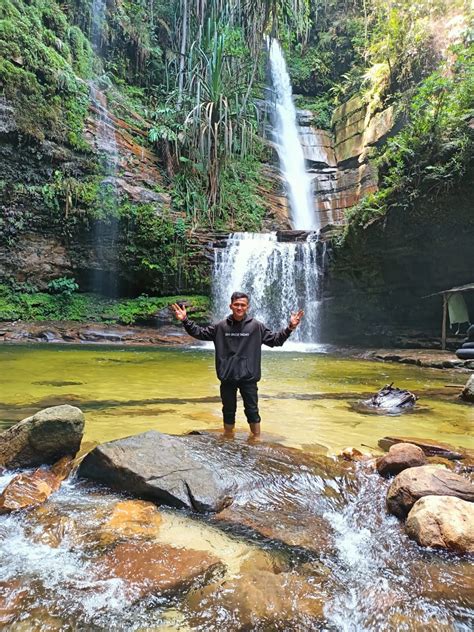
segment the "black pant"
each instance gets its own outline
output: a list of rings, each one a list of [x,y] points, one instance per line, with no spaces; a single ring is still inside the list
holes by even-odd
[[[220,389],[221,398],[223,405],[222,409],[224,424],[232,425],[235,424],[235,418],[237,406],[237,390],[239,390],[244,403],[244,410],[248,423],[260,423],[260,418],[258,408],[258,391],[257,382],[221,382]]]

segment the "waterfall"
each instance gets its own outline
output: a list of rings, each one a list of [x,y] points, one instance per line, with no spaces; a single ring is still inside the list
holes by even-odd
[[[274,104],[274,119],[273,140],[279,155],[282,173],[286,180],[292,224],[295,229],[311,231],[305,242],[278,242],[276,233],[259,234],[245,233],[234,233],[228,237],[226,248],[215,248],[213,278],[214,316],[221,319],[229,313],[230,294],[235,290],[249,293],[252,315],[274,330],[280,329],[288,324],[290,313],[303,308],[306,314],[291,339],[300,342],[313,343],[318,340],[318,315],[322,288],[323,268],[326,255],[324,243],[320,243],[310,177],[306,171],[304,155],[298,134],[296,111],[293,103],[291,84],[282,52],[277,40],[272,40],[269,46],[269,52]]]
[[[313,342],[317,340],[318,328],[318,311],[321,275],[317,272],[321,267],[324,254],[316,237],[311,235],[307,242],[278,242],[276,233],[255,234],[251,233],[234,233],[229,237],[226,248],[215,249],[214,270],[214,310],[216,318],[224,318],[229,312],[230,294],[236,290],[250,294],[251,315],[262,321],[274,331],[288,325],[290,312],[303,307],[305,316],[301,324],[292,336],[292,340],[303,342]]]
[[[269,49],[270,68],[273,87],[274,111],[274,141],[278,152],[282,173],[286,181],[290,205],[290,215],[292,220],[293,228],[305,230],[314,230],[318,228],[316,216],[315,206],[310,177],[306,170],[304,154],[298,133],[296,110],[293,101],[291,84],[282,50],[277,40],[272,38]]]
[[[105,176],[100,185],[98,199],[101,218],[95,222],[93,230],[93,239],[97,262],[92,274],[91,282],[93,291],[103,294],[114,296],[118,294],[118,277],[116,267],[116,243],[118,235],[118,213],[119,197],[117,187],[117,178],[119,159],[115,125],[109,112],[106,95],[99,88],[99,80],[90,83],[90,96],[96,118],[96,125],[95,148],[100,153],[102,172]],[[106,5],[105,0],[93,0],[92,7],[90,36],[92,45],[95,52],[100,58],[103,29],[106,21]]]

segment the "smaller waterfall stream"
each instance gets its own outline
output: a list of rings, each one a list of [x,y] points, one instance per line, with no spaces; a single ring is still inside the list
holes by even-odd
[[[105,176],[100,185],[98,199],[99,203],[100,219],[94,223],[93,238],[97,259],[97,266],[93,272],[91,282],[93,291],[107,295],[114,296],[118,294],[118,277],[116,273],[116,243],[118,235],[118,209],[119,199],[116,180],[119,164],[119,156],[115,125],[109,112],[106,94],[98,88],[99,80],[90,83],[90,95],[96,119],[96,131],[95,142],[96,150],[100,152],[102,172]],[[100,58],[103,29],[106,21],[106,5],[105,0],[93,0],[92,7],[92,16],[90,37],[94,51]]]

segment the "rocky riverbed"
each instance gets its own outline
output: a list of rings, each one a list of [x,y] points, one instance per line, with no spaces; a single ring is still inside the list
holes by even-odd
[[[76,407],[62,406],[42,411],[0,435],[3,463],[16,463],[25,443],[40,431],[44,441],[29,456],[35,464],[46,446],[53,447],[44,458],[63,457],[60,463],[33,471],[4,471],[0,478],[0,508],[1,552],[4,571],[0,601],[0,622],[13,628],[72,630],[70,622],[90,630],[116,629],[223,630],[344,630],[349,622],[358,629],[390,631],[409,621],[409,629],[468,629],[474,621],[474,575],[465,554],[474,551],[474,486],[467,473],[457,474],[443,464],[433,464],[431,453],[442,448],[452,460],[447,463],[469,463],[467,451],[417,440],[417,446],[386,437],[384,445],[392,445],[388,454],[377,461],[352,449],[337,457],[310,454],[266,441],[251,443],[238,439],[228,440],[214,433],[198,433],[180,437],[151,432],[97,446],[84,460],[74,458],[83,417]],[[401,508],[407,525],[388,514]],[[396,460],[396,479],[387,471]],[[8,439],[12,434],[19,438],[14,446]]]

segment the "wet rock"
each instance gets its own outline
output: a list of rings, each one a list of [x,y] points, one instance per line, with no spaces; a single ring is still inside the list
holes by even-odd
[[[187,609],[191,612],[191,625],[205,629],[206,625],[219,619],[219,614],[228,613],[223,627],[228,632],[240,630],[292,630],[315,629],[311,626],[323,620],[323,599],[321,593],[308,579],[289,573],[281,573],[277,575],[264,571],[253,571],[234,579],[230,579],[221,583],[207,586],[193,593],[187,600]]]
[[[424,496],[415,503],[409,513],[406,522],[406,530],[408,535],[416,540],[420,545],[425,546],[448,549],[461,553],[474,553],[474,504],[453,496]]]
[[[412,408],[415,404],[417,399],[416,395],[406,390],[393,387],[392,383],[385,386],[381,389],[371,398],[363,402],[363,404],[371,408],[384,410],[388,411],[393,410],[403,410],[408,408]]]
[[[467,608],[474,608],[474,566],[470,559],[457,556],[455,558],[452,556],[436,556],[436,564],[422,565],[417,566],[418,573],[415,579],[417,584],[421,589],[422,596],[435,601],[442,602],[448,601],[456,603]],[[451,581],[446,581],[447,576],[454,579]]]
[[[79,449],[84,429],[84,415],[79,408],[68,405],[62,405],[44,409],[16,424],[0,434],[0,464],[10,468],[21,467],[29,467],[53,462],[66,455],[75,455]]]
[[[162,518],[154,504],[149,502],[137,500],[125,500],[117,503],[114,507],[111,515],[103,527],[100,539],[102,544],[109,544],[121,539],[150,539],[154,537],[162,524]]]
[[[62,481],[68,478],[76,464],[74,459],[70,456],[66,455],[54,464],[51,468],[51,472],[61,481]]]
[[[0,513],[7,513],[39,505],[45,502],[53,492],[60,488],[61,479],[52,472],[43,469],[39,469],[31,474],[20,474],[13,478],[0,495]]]
[[[434,465],[425,465],[420,467],[408,468],[397,475],[389,488],[387,496],[387,507],[390,513],[403,518],[407,515],[417,500],[425,496],[454,496],[470,502],[474,502],[474,485],[465,478],[440,466]]]
[[[378,471],[382,476],[387,477],[393,476],[408,468],[420,466],[426,464],[426,457],[422,449],[415,445],[407,443],[399,443],[391,446],[387,455],[380,457],[376,462],[376,466]]]
[[[78,471],[78,475],[105,483],[118,490],[131,492],[135,495],[180,508],[186,508],[197,512],[218,511],[230,503],[233,483],[223,478],[205,452],[205,446],[198,442],[199,437],[166,435],[154,431],[150,431],[142,434],[106,443],[98,446],[86,456]]]
[[[469,377],[469,378],[461,394],[461,398],[469,402],[474,402],[474,374]]]
[[[261,508],[230,506],[213,517],[217,524],[221,522],[226,525],[232,525],[236,527],[242,527],[253,532],[263,538],[280,542],[290,547],[303,548],[316,553],[327,553],[331,551],[333,546],[333,533],[331,525],[324,517],[315,515],[301,508],[296,512],[290,510],[286,512],[282,511],[266,510]]]
[[[364,453],[357,449],[352,447],[347,447],[342,451],[340,455],[344,460],[351,461],[364,461],[372,459],[371,455],[364,454]]]
[[[32,541],[54,548],[62,547],[75,548],[84,544],[84,539],[75,520],[70,516],[58,515],[58,508],[56,507],[52,510],[43,506],[38,506],[28,516],[28,523],[25,527],[25,531]]]
[[[20,615],[22,610],[22,604],[27,596],[28,592],[22,585],[21,580],[8,580],[0,582],[0,625],[6,625],[10,623]]]
[[[379,447],[384,450],[388,451],[392,445],[399,443],[411,443],[421,448],[426,456],[439,456],[450,460],[463,459],[464,457],[464,451],[461,451],[447,444],[430,440],[423,439],[412,437],[389,436],[381,439],[378,442]]]
[[[128,587],[126,591],[131,599],[140,599],[147,595],[180,590],[197,580],[207,578],[221,566],[221,562],[215,557],[205,552],[188,549],[179,549],[166,544],[137,542],[120,544],[109,553],[98,560],[97,569],[97,575],[102,579],[119,578],[127,583]]]

